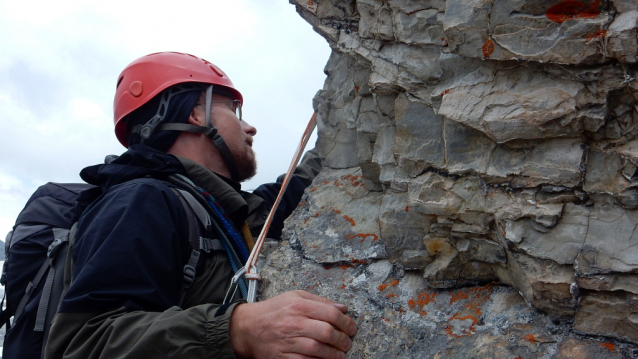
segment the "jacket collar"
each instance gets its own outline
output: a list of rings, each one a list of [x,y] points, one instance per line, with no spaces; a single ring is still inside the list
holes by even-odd
[[[232,219],[236,226],[240,227],[248,216],[249,210],[249,205],[243,197],[240,184],[225,177],[211,171],[194,161],[180,156],[175,156],[181,163],[186,173],[187,177],[193,181],[196,185],[201,187],[214,197],[220,204],[226,213]]]

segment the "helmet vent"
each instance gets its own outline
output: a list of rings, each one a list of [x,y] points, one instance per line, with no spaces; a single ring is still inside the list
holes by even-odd
[[[116,85],[116,89],[118,88],[122,81],[124,76],[122,74],[118,80]]]

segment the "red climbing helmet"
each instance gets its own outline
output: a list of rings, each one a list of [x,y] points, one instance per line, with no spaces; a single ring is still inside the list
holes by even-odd
[[[116,138],[127,148],[129,134],[126,129],[125,116],[140,107],[162,91],[174,85],[181,83],[193,82],[210,84],[223,87],[232,94],[234,98],[243,103],[243,98],[240,92],[236,90],[227,75],[217,66],[201,58],[189,54],[173,52],[162,52],[144,56],[134,61],[123,70],[118,79],[114,103],[114,118]]]

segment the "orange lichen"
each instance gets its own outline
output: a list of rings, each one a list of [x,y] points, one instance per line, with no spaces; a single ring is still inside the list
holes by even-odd
[[[346,285],[344,284],[339,288],[341,289],[345,289],[346,287]]]
[[[579,18],[594,18],[600,15],[600,11],[597,8],[601,0],[595,0],[588,6],[584,2],[573,0],[565,0],[552,6],[547,10],[546,15],[548,19],[554,22],[559,23]]]
[[[594,39],[604,38],[606,36],[607,32],[606,30],[599,30],[594,33],[586,36],[587,41],[591,41]]]
[[[435,301],[436,293],[430,293],[422,292],[417,295],[417,299],[416,304],[420,306],[422,306]]]
[[[336,209],[332,209],[332,211],[338,214],[341,214],[341,211]]]
[[[494,44],[490,39],[487,39],[484,43],[482,49],[483,54],[484,58],[489,58],[495,49]]]
[[[390,294],[386,295],[386,298],[398,297],[398,295],[396,294]]]
[[[307,201],[303,201],[299,203],[298,206],[302,206],[307,203]]]
[[[606,348],[610,352],[614,350],[615,346],[614,344],[610,343],[600,343],[601,345],[602,346]]]
[[[356,223],[355,222],[352,218],[346,215],[343,216],[346,221],[351,222],[349,223],[353,226],[355,226]]]
[[[461,299],[467,299],[470,297],[466,293],[461,291],[456,294],[450,293],[451,297],[450,300],[450,304],[452,304],[457,301]]]
[[[528,340],[529,342],[534,344],[535,342],[536,344],[536,340],[534,336],[535,335],[529,334],[524,337],[524,338]]]
[[[446,328],[446,332],[447,334],[456,338],[460,338],[463,337],[468,336],[475,333],[475,326],[478,321],[478,319],[474,316],[469,315],[461,317],[458,317],[458,312],[451,317],[450,321],[455,320],[469,320],[473,321],[469,329],[464,329],[462,330],[460,335],[454,333],[450,324]]]
[[[375,242],[378,238],[379,237],[375,234],[355,234],[348,237],[348,240],[350,240],[356,237],[362,237],[361,242],[365,241],[366,238],[370,236],[373,237],[373,242]]]
[[[442,91],[440,95],[442,96],[442,97],[450,92],[450,89],[445,89],[447,90]]]
[[[317,188],[313,188],[312,187],[311,192],[316,192],[317,190]]]
[[[313,215],[309,217],[308,217],[304,220],[304,224],[311,218],[315,218],[321,215],[322,214],[318,212]]]
[[[417,294],[417,299],[410,298],[408,301],[408,305],[412,311],[418,306],[418,313],[426,316],[427,312],[423,310],[423,306],[427,304],[435,301],[436,293],[421,292]]]
[[[399,284],[399,280],[396,280],[392,282],[391,281],[390,286],[391,286],[393,287]]]
[[[482,315],[481,306],[485,301],[489,299],[492,288],[488,285],[483,287],[474,287],[467,290],[462,290],[454,294],[450,293],[451,297],[450,304],[462,300],[467,300],[470,302],[463,306],[463,310],[456,313],[451,317],[449,321],[456,320],[472,320],[472,323],[469,328],[461,330],[460,334],[456,334],[452,324],[450,324],[445,328],[448,335],[458,338],[471,335],[475,333],[475,327],[478,320],[476,319]]]
[[[381,284],[381,286],[380,284],[378,288],[380,292],[381,291],[382,291],[386,289],[387,285],[388,284]]]
[[[344,181],[349,181],[351,186],[356,187],[362,187],[366,186],[361,182],[362,176],[349,175],[345,175],[340,178]]]
[[[407,212],[409,211],[409,206],[406,206],[404,210]]]

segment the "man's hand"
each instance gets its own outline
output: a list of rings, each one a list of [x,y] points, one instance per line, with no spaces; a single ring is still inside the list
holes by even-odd
[[[238,357],[261,359],[284,358],[310,358],[343,359],[351,344],[349,336],[353,336],[358,328],[352,319],[345,315],[347,307],[319,296],[302,291],[291,291],[262,302],[240,304],[235,308],[231,317],[230,332],[232,347]]]

